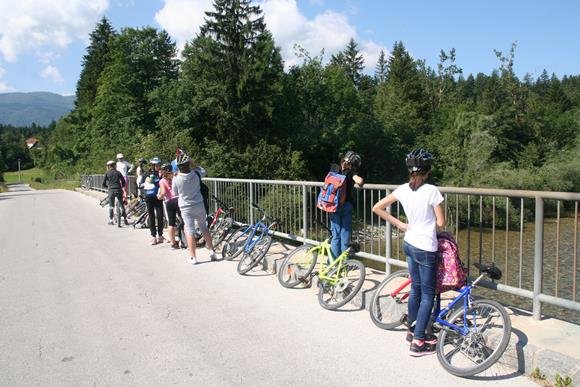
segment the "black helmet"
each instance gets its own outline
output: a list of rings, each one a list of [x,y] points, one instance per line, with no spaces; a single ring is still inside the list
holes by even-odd
[[[406,164],[410,172],[429,171],[433,162],[433,155],[429,152],[422,148],[418,148],[409,153],[406,157]]]
[[[353,151],[349,151],[344,155],[343,160],[348,162],[349,163],[350,163],[353,168],[353,169],[357,170],[360,168],[361,164],[361,158],[358,154]]]
[[[182,154],[177,155],[176,162],[177,165],[181,165],[189,163],[191,159],[185,152],[180,153]]]
[[[139,164],[143,164],[147,163],[147,160],[145,158],[141,158],[138,160]]]
[[[171,164],[169,164],[165,163],[161,165],[161,170],[168,172],[171,172],[172,171],[172,167]]]

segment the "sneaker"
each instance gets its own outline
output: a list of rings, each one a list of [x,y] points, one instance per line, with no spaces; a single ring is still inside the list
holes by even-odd
[[[108,225],[113,225],[114,223],[112,219],[108,221]]]
[[[152,236],[151,245],[155,245],[158,244],[157,238],[153,237]]]
[[[127,227],[129,224],[129,223],[127,219],[125,217],[124,222],[124,223]]]
[[[412,342],[414,335],[414,331],[410,330],[408,330],[406,336],[406,341],[410,343]]]
[[[162,243],[166,240],[165,239],[163,236],[158,236],[157,239],[157,243],[161,244]]]
[[[418,357],[428,355],[434,354],[435,352],[435,345],[432,345],[428,344],[424,341],[420,344],[415,343],[417,342],[412,342],[410,346],[409,355],[414,357]]]
[[[212,250],[209,255],[212,262],[213,261],[217,261],[218,259],[216,254],[214,250]]]
[[[190,257],[190,264],[194,265],[198,265],[196,264],[198,263],[196,257]]]
[[[178,242],[174,242],[171,244],[171,248],[174,249],[180,249],[179,243]]]

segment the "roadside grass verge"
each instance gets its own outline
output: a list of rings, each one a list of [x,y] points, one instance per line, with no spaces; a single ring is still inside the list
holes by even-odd
[[[55,172],[34,167],[36,168],[21,171],[19,177],[19,172],[4,172],[5,185],[21,183],[28,184],[34,189],[42,190],[45,189],[62,189],[73,190],[80,186],[80,179],[78,175],[67,176],[60,172]]]

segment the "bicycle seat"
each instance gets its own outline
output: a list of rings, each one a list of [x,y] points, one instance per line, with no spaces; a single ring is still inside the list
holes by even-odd
[[[493,280],[497,280],[501,279],[502,275],[502,274],[501,270],[492,263],[493,264],[487,265],[489,264],[474,263],[474,266],[479,269],[481,273],[484,273]]]

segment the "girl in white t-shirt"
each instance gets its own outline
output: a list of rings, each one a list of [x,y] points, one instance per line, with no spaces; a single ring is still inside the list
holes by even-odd
[[[438,246],[436,234],[436,226],[445,227],[445,219],[442,207],[443,197],[436,187],[427,183],[434,157],[424,149],[416,149],[407,155],[406,164],[409,170],[409,182],[400,186],[393,192],[373,206],[373,212],[383,219],[405,232],[404,243],[404,249],[412,281],[411,291],[408,304],[408,317],[411,327],[407,337],[411,341],[410,350],[410,356],[421,356],[435,353],[436,337],[427,337],[425,330],[428,325],[434,301],[438,258]],[[398,201],[402,204],[408,223],[404,223],[389,213],[386,209]]]

